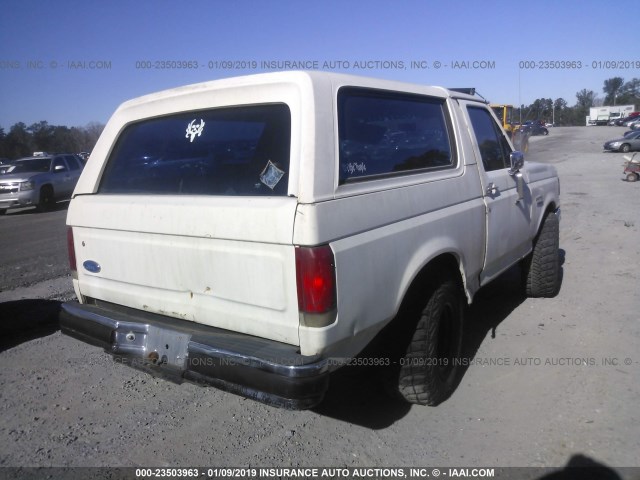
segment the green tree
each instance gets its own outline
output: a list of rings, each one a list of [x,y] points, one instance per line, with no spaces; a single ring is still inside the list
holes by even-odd
[[[604,105],[612,105],[621,104],[617,100],[618,94],[620,90],[624,83],[624,79],[621,77],[614,77],[604,81],[603,91],[605,94]]]
[[[0,127],[0,158],[8,157],[5,151],[5,144],[6,134],[3,127]]]
[[[619,90],[617,101],[617,105],[634,105],[638,108],[640,101],[640,79],[635,78],[625,83]]]
[[[555,125],[566,125],[569,123],[570,109],[566,101],[562,98],[557,98],[553,103],[552,119]]]
[[[70,129],[65,126],[54,126],[52,131],[50,152],[55,152],[59,153],[66,152],[78,152],[79,143],[75,142]]]
[[[596,100],[596,94],[591,90],[583,89],[576,94],[577,103],[573,110],[572,121],[572,125],[584,125],[584,120],[589,114],[589,110],[594,104]]]
[[[577,107],[587,110],[593,106],[595,102],[596,98],[596,94],[590,90],[584,89],[576,93],[577,103]]]
[[[35,150],[53,153],[55,150],[54,146],[55,140],[54,135],[55,127],[50,125],[45,121],[41,121],[33,124],[27,129],[32,137],[32,143],[35,149]]]
[[[526,119],[530,120],[539,119],[550,119],[552,115],[553,103],[552,99],[548,99],[540,98],[541,99],[536,99],[532,105],[530,105],[527,111]]]
[[[8,158],[14,159],[26,156],[31,155],[33,151],[32,137],[24,123],[18,122],[12,126],[5,138],[5,151]]]
[[[0,157],[14,159],[32,155],[34,151],[42,151],[50,153],[76,153],[84,151],[91,153],[105,125],[95,122],[90,123],[83,127],[71,127],[50,125],[47,121],[40,121],[28,127],[21,121],[12,126],[8,134],[0,126]]]

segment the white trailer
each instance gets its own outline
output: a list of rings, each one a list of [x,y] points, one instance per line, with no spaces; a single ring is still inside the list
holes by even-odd
[[[616,106],[612,106],[590,107],[589,116],[586,117],[586,125],[607,125],[612,117],[617,118],[623,118],[627,116],[635,110],[635,105],[618,105]]]

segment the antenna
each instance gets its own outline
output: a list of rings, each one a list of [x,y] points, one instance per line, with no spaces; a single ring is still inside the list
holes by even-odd
[[[471,95],[475,95],[477,93],[476,92],[475,88],[471,87],[472,88],[449,88],[449,90],[454,91],[460,93]]]
[[[449,88],[450,91],[454,91],[460,93],[466,94],[474,96],[476,95],[486,102],[484,103],[490,103],[483,96],[478,93],[474,87],[468,87],[470,88],[462,87],[460,88]]]

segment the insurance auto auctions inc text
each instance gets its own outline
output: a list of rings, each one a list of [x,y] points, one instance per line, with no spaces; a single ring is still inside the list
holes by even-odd
[[[495,478],[495,468],[448,468],[444,469],[430,468],[356,468],[262,468],[256,469],[257,476],[264,478],[325,478],[329,479],[341,478],[350,479],[355,478],[378,479],[415,478],[437,478],[441,477],[460,478]]]

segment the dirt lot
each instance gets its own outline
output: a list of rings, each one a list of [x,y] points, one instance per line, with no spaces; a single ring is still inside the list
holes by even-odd
[[[622,182],[622,154],[602,153],[602,142],[623,132],[619,127],[552,128],[549,137],[533,137],[528,159],[556,164],[561,178],[562,196],[561,246],[563,261],[563,286],[555,299],[526,299],[520,296],[518,271],[510,271],[481,293],[471,309],[465,343],[468,356],[473,359],[452,399],[435,408],[410,406],[387,399],[374,381],[375,371],[348,370],[334,376],[326,402],[312,411],[283,411],[213,389],[167,383],[118,364],[100,350],[64,336],[50,327],[58,306],[55,300],[43,303],[37,320],[28,312],[35,299],[61,299],[70,293],[65,279],[0,294],[0,314],[5,330],[28,321],[40,328],[17,337],[12,329],[0,357],[0,466],[247,466],[266,467],[318,466],[331,467],[372,466],[549,466],[562,467],[579,458],[614,468],[640,466],[640,292],[640,183]],[[616,478],[635,478],[620,470]]]

